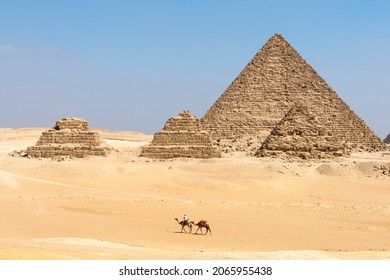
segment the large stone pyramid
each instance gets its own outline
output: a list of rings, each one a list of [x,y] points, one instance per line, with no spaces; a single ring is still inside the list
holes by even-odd
[[[248,136],[268,135],[271,131],[295,103],[299,102],[306,105],[312,113],[316,115],[325,128],[333,132],[336,137],[345,142],[357,147],[365,147],[382,149],[384,144],[370,129],[348,106],[337,94],[280,34],[275,34],[253,58],[204,116],[202,122],[205,129],[209,131],[213,140],[222,139],[238,139]]]
[[[296,157],[306,159],[322,159],[348,155],[346,149],[342,146],[341,141],[325,128],[315,115],[311,113],[307,107],[300,104],[295,104],[280,122],[276,126],[271,133],[262,144],[261,148],[257,151],[256,156],[263,156]]]
[[[98,132],[90,131],[88,122],[80,118],[64,118],[58,121],[57,120],[55,127],[44,132],[42,134],[35,146],[31,146],[27,148],[27,154],[32,157],[43,157],[50,158],[60,156],[70,156],[79,158],[92,155],[106,156],[111,150],[101,141]]]
[[[166,123],[163,129],[154,135],[151,145],[143,147],[140,156],[145,157],[166,159],[165,158],[185,157],[196,158],[206,158],[221,157],[221,152],[216,148],[212,146],[209,134],[207,131],[202,130],[200,121],[188,111],[184,111],[175,117],[171,117]]]

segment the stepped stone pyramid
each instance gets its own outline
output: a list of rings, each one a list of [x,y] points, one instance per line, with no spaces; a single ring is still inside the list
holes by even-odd
[[[297,157],[305,159],[316,159],[331,158],[339,156],[344,156],[348,155],[340,140],[325,129],[317,117],[309,111],[307,107],[300,104],[295,104],[280,122],[276,126],[271,133],[262,144],[261,148],[257,151],[256,155],[259,156]]]
[[[384,138],[384,143],[389,144],[390,144],[390,135],[389,133],[385,139]]]
[[[316,115],[325,128],[333,132],[335,136],[354,147],[364,147],[374,149],[384,149],[384,144],[370,129],[348,106],[337,94],[298,53],[279,33],[269,39],[215,103],[211,107],[202,119],[202,124],[210,133],[213,140],[224,139],[238,139],[249,136],[269,135],[272,130],[294,104],[301,103],[308,107],[312,113]]]
[[[89,126],[88,122],[80,118],[64,118],[56,122],[55,127],[47,131],[43,132],[35,146],[31,146],[27,148],[27,154],[32,157],[43,157],[47,158],[59,156],[69,156],[81,158],[90,155],[106,156],[111,150],[101,141],[98,133],[89,130]]]
[[[179,157],[202,158],[208,158],[221,157],[221,152],[216,148],[212,146],[209,134],[207,131],[202,130],[200,120],[194,116],[188,111],[184,111],[175,117],[171,117],[166,123],[163,129],[159,132],[155,134],[150,146],[143,147],[140,156],[154,158],[163,158],[161,159]]]

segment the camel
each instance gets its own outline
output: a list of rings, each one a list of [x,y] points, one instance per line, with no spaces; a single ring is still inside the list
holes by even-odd
[[[175,218],[175,219],[178,223],[179,224],[183,227],[181,227],[181,232],[183,232],[183,230],[187,233],[186,229],[185,231],[185,227],[186,225],[189,229],[189,233],[193,232],[192,231],[192,226],[194,223],[193,221],[185,223],[182,222],[184,221],[179,221],[178,218]]]
[[[201,233],[202,234],[203,234],[202,232],[202,228],[206,228],[206,231],[205,236],[210,230],[210,235],[212,235],[210,226],[209,225],[206,220],[203,220],[199,221],[199,222],[195,224],[192,222],[190,222],[197,226],[199,227],[197,229],[195,233],[196,235],[199,229],[200,229]]]

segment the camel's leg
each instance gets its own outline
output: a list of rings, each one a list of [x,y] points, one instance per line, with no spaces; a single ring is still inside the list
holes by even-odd
[[[200,229],[202,228],[200,227],[199,225],[195,233],[196,235],[199,230]],[[201,232],[202,234],[202,231]]]

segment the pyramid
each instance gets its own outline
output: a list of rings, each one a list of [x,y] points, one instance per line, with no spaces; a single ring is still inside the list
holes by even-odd
[[[385,139],[384,138],[384,143],[389,144],[390,144],[390,135],[389,133]]]
[[[106,156],[111,150],[101,141],[98,133],[89,130],[89,126],[88,122],[80,118],[64,118],[56,122],[55,126],[47,131],[43,132],[35,146],[31,146],[27,148],[27,155],[33,157],[39,157],[52,158],[58,156],[71,156],[80,158],[91,155]]]
[[[280,34],[275,34],[268,41],[253,58],[202,118],[202,125],[210,133],[213,140],[222,139],[238,139],[249,136],[268,135],[295,103],[301,103],[308,107],[312,113],[319,117],[319,121],[340,140],[353,146],[380,149],[384,148],[384,143],[373,133],[363,120],[359,118],[337,94]]]
[[[295,104],[290,110],[276,126],[262,144],[256,155],[261,156],[296,157],[306,159],[322,159],[348,155],[340,140],[324,127],[317,117],[305,106],[300,104]]]
[[[221,152],[216,148],[212,146],[209,134],[207,131],[202,130],[200,120],[194,116],[188,111],[184,111],[175,117],[171,117],[166,123],[163,129],[154,135],[151,145],[143,147],[140,156],[144,157],[165,159],[168,158],[182,157],[197,158],[208,158],[221,157]]]

